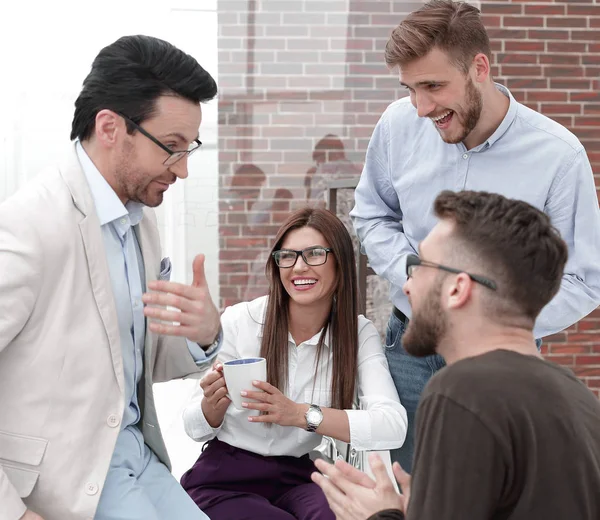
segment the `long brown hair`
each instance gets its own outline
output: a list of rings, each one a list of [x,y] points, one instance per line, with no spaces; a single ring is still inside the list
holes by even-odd
[[[353,405],[358,368],[358,299],[355,255],[350,235],[340,220],[330,211],[318,208],[304,208],[293,213],[281,227],[276,237],[271,252],[279,250],[285,238],[290,231],[305,227],[309,227],[321,233],[333,251],[328,257],[328,261],[335,261],[336,269],[336,280],[331,310],[325,323],[317,348],[315,376],[319,367],[325,336],[328,330],[333,359],[331,385],[332,407],[340,409],[350,409]],[[288,381],[288,366],[289,296],[281,282],[278,268],[271,253],[266,265],[266,274],[269,284],[269,294],[264,320],[260,355],[266,359],[268,382],[285,393]]]

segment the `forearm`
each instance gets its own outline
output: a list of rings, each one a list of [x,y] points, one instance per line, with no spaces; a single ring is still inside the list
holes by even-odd
[[[223,422],[226,412],[226,408],[222,412],[214,409],[207,405],[207,401],[204,397],[201,402],[201,410],[208,424],[211,428],[216,429],[220,428]]]
[[[595,282],[587,284],[574,275],[564,275],[560,290],[550,303],[543,308],[535,323],[534,336],[540,338],[554,334],[567,328],[580,320],[594,310],[600,305],[600,289]]]
[[[323,414],[323,419],[316,431],[318,434],[330,437],[348,443],[350,442],[350,426],[347,413],[342,410],[320,407]],[[305,415],[310,405],[306,403],[300,403],[297,408],[295,426],[302,429],[306,429],[307,425]]]

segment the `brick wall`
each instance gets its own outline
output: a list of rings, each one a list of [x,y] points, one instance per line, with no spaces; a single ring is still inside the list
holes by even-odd
[[[323,203],[323,185],[328,179],[358,176],[371,131],[386,105],[406,92],[398,88],[397,78],[383,65],[383,50],[390,31],[408,12],[418,7],[420,2],[345,0],[219,0],[219,77],[220,249],[221,307],[265,293],[264,256],[279,225],[296,206]],[[498,81],[507,84],[517,99],[553,118],[574,131],[586,147],[595,172],[600,172],[600,100],[598,76],[600,71],[600,6],[593,2],[484,2],[480,4],[495,52],[494,73]],[[600,396],[600,310],[566,331],[548,338],[543,350],[550,360],[572,367]]]

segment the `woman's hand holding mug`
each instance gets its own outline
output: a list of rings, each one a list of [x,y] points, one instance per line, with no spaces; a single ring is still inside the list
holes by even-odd
[[[204,395],[201,405],[203,413],[211,427],[216,428],[221,425],[231,401],[227,396],[228,391],[223,374],[223,365],[217,362],[209,373],[200,380],[200,385],[203,391]]]

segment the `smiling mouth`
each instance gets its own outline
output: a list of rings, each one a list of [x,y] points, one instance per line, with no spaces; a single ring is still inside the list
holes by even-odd
[[[317,281],[313,279],[297,279],[292,281],[292,284],[296,287],[305,287],[314,285],[318,282]]]
[[[452,117],[454,113],[451,109],[443,114],[442,114],[438,116],[429,118],[436,124],[436,125],[441,126],[449,122]]]

